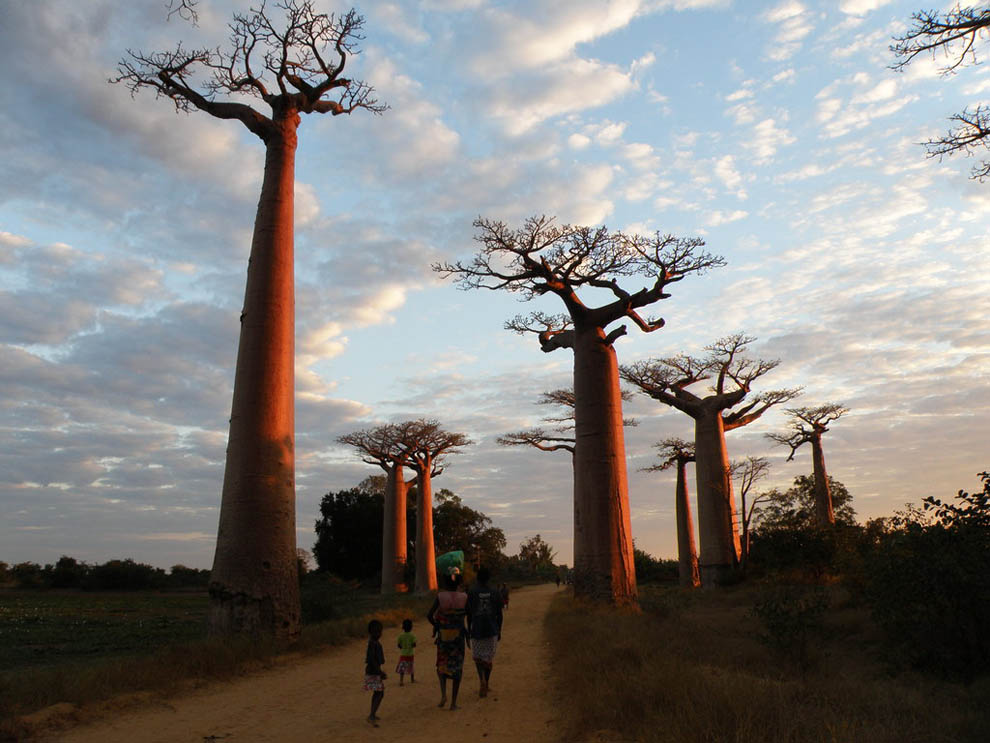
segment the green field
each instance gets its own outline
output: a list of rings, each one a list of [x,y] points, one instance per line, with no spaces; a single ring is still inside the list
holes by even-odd
[[[206,592],[176,593],[135,592],[127,593],[90,593],[67,591],[11,591],[0,591],[0,667],[6,671],[27,667],[36,667],[135,654],[145,654],[169,645],[203,639],[206,633],[205,622],[208,600]]]

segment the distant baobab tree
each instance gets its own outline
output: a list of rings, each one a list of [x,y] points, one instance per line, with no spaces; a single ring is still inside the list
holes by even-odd
[[[976,49],[978,42],[985,42],[990,35],[990,5],[964,6],[957,4],[944,11],[924,10],[914,13],[911,18],[912,25],[903,35],[895,37],[890,49],[899,59],[892,68],[901,71],[919,55],[930,53],[934,59],[940,52],[947,62],[941,71],[943,75],[953,74],[960,67],[979,64]],[[926,145],[930,157],[941,157],[961,152],[969,155],[990,148],[987,138],[990,134],[990,106],[978,104],[973,108],[967,107],[949,118],[956,126],[939,138],[929,140]],[[990,161],[985,160],[972,168],[971,177],[981,181],[990,176]]]
[[[694,419],[700,544],[700,563],[703,586],[717,585],[740,559],[739,532],[724,432],[744,426],[756,420],[773,406],[788,401],[800,393],[799,389],[784,389],[768,391],[755,395],[748,404],[734,410],[750,393],[752,383],[776,367],[780,361],[753,359],[743,356],[747,346],[756,339],[737,332],[706,347],[707,357],[677,356],[643,361],[621,367],[622,378],[657,400],[683,412]],[[716,378],[709,396],[699,396],[687,388],[712,377]]]
[[[695,448],[693,444],[676,437],[670,437],[654,445],[659,451],[660,463],[644,469],[644,471],[663,471],[676,466],[675,507],[678,551],[679,581],[681,586],[696,588],[701,585],[693,521],[690,505],[686,468],[687,463],[695,461]]]
[[[217,118],[238,120],[264,143],[266,152],[263,182],[255,220],[241,324],[216,551],[210,583],[210,629],[215,633],[253,632],[291,640],[299,634],[300,610],[296,564],[294,466],[294,343],[293,220],[294,164],[300,113],[349,114],[361,108],[376,114],[385,110],[368,85],[342,76],[348,57],[356,52],[364,19],[353,10],[341,15],[317,13],[310,0],[283,0],[273,5],[285,13],[284,25],[279,26],[263,2],[258,9],[232,15],[229,49],[186,49],[180,44],[172,51],[154,52],[128,51],[111,83],[124,83],[134,94],[146,88],[172,101],[179,112],[199,110]],[[182,0],[169,6],[183,18],[195,21],[195,0]],[[245,96],[259,99],[270,109],[267,114],[241,101]]]
[[[433,510],[432,478],[440,475],[444,470],[443,462],[448,455],[459,453],[462,448],[473,443],[465,434],[445,431],[436,420],[421,419],[414,422],[408,445],[411,466],[416,472],[418,498],[416,512],[416,530],[415,553],[416,559],[415,588],[417,592],[437,591],[436,561],[433,525]]]
[[[828,426],[848,412],[848,408],[836,403],[826,403],[819,406],[792,408],[786,410],[790,417],[789,431],[783,434],[767,434],[768,438],[780,444],[789,446],[791,450],[787,461],[793,460],[797,449],[806,443],[811,443],[812,450],[815,505],[815,521],[820,526],[827,526],[835,524],[835,517],[829,480],[826,469],[822,441],[823,434],[829,430]]]
[[[750,499],[750,493],[754,484],[768,476],[770,468],[769,460],[764,457],[757,457],[749,456],[742,460],[735,461],[730,464],[730,476],[739,481],[740,512],[742,529],[741,542],[741,562],[744,568],[748,560],[750,549],[750,536],[752,521],[757,505],[770,500],[770,494],[761,492]]]
[[[629,510],[621,398],[614,342],[627,331],[624,324],[607,331],[607,327],[625,317],[646,333],[662,328],[664,320],[642,317],[638,311],[670,296],[665,290],[673,283],[723,264],[723,259],[700,251],[704,241],[663,235],[644,237],[598,228],[556,224],[552,218],[543,216],[528,218],[521,228],[513,230],[500,221],[481,219],[474,221],[480,250],[471,261],[435,264],[433,268],[445,277],[455,276],[460,287],[520,292],[526,300],[549,294],[557,295],[567,314],[549,315],[539,312],[507,322],[506,327],[519,333],[532,332],[538,336],[543,352],[570,347],[574,355],[575,444],[574,459],[574,582],[576,594],[621,604],[635,602],[637,597]],[[598,306],[587,306],[577,293],[586,287],[610,292],[613,300]],[[644,277],[648,285],[632,292],[622,287],[619,282]]]
[[[408,488],[416,481],[416,477],[405,481],[404,467],[412,467],[409,446],[414,437],[416,422],[409,421],[398,424],[387,424],[343,435],[336,439],[339,443],[354,447],[363,461],[380,467],[386,474],[384,495],[381,588],[383,594],[407,590],[405,579],[408,540],[407,535],[406,509]]]

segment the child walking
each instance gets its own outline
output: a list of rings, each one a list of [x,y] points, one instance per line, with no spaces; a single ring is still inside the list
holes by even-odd
[[[404,685],[404,674],[409,673],[411,683],[415,683],[414,672],[414,658],[416,643],[416,638],[412,631],[412,622],[409,618],[402,621],[403,632],[398,636],[398,647],[400,651],[400,657],[396,669],[400,679],[400,687]]]
[[[383,668],[385,661],[383,649],[380,640],[383,629],[382,623],[378,620],[371,620],[368,625],[369,639],[366,654],[366,662],[364,684],[364,690],[373,692],[371,702],[370,714],[367,719],[374,727],[378,727],[377,711],[384,696],[384,681],[387,676]]]

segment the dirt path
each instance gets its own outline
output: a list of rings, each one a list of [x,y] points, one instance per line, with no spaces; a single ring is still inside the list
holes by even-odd
[[[189,694],[60,733],[42,740],[70,743],[164,743],[216,741],[239,743],[262,741],[308,741],[434,743],[440,739],[521,743],[554,740],[554,715],[549,702],[548,661],[543,619],[556,589],[549,585],[515,590],[505,617],[503,640],[499,647],[491,682],[493,690],[485,700],[478,697],[478,677],[468,654],[457,711],[438,710],[439,688],[434,669],[435,656],[426,619],[415,619],[414,631],[419,639],[416,683],[399,688],[397,676],[389,672],[384,700],[380,709],[381,727],[373,728],[366,722],[371,694],[362,690],[365,639],[323,653],[223,684],[206,687]],[[393,670],[397,659],[394,643],[401,628],[387,627],[383,636],[388,671]]]

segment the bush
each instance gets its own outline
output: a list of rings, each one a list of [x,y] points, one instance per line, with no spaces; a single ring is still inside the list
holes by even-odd
[[[128,590],[157,589],[163,587],[167,581],[164,570],[140,563],[136,563],[132,558],[123,560],[111,560],[101,565],[90,566],[81,587],[88,590]]]
[[[679,579],[679,568],[677,560],[668,560],[658,559],[646,552],[634,547],[634,561],[637,583],[677,583]]]
[[[925,508],[934,518],[926,521],[917,510],[891,523],[891,527],[878,535],[874,549],[865,551],[861,592],[884,635],[893,660],[921,669],[968,679],[990,671],[990,605],[990,473],[981,473],[985,490],[975,496],[959,491],[958,498],[963,505],[945,504],[934,498],[924,499]]]
[[[792,662],[801,669],[806,669],[812,664],[811,641],[822,633],[824,615],[830,602],[824,588],[819,586],[811,588],[780,585],[776,585],[766,591],[754,604],[752,613],[761,624],[762,630],[759,636],[761,642],[780,656]]]

